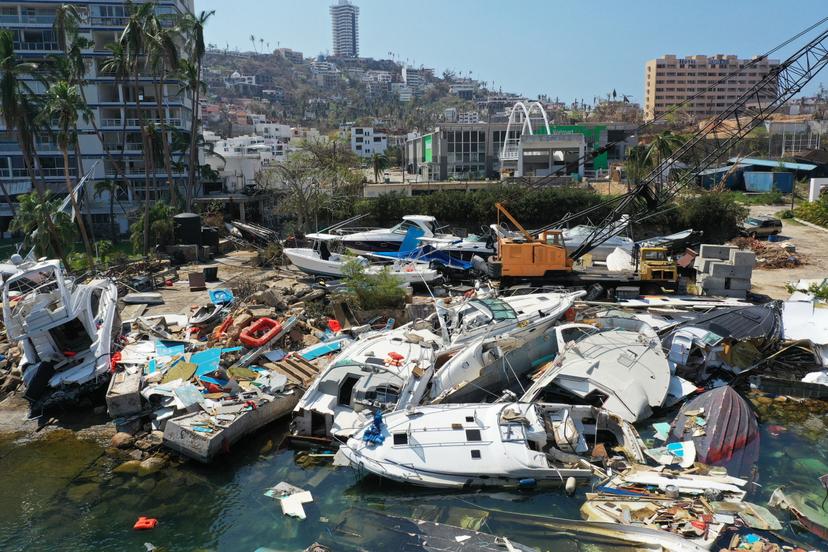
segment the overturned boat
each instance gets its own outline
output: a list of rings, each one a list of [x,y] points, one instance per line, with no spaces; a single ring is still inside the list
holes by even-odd
[[[569,477],[589,479],[597,468],[589,462],[594,458],[606,459],[606,451],[619,446],[632,462],[644,462],[644,457],[639,438],[634,428],[619,417],[599,408],[556,404],[497,403],[484,404],[436,405],[409,408],[379,417],[355,434],[340,450],[352,466],[396,481],[434,488],[461,488],[494,486],[530,487],[540,483],[562,484]]]
[[[567,343],[572,343],[599,331],[595,326],[574,323],[553,326],[542,332],[528,332],[518,336],[508,334],[481,338],[467,345],[446,351],[438,356],[435,373],[432,379],[429,395],[433,403],[491,402],[499,397],[506,391],[517,393],[532,383],[527,375],[545,363],[555,359],[558,353],[564,350]]]
[[[737,477],[746,477],[750,474],[759,457],[760,434],[756,416],[748,403],[731,386],[723,386],[704,393],[685,403],[672,423],[668,442],[681,442],[691,440],[695,443],[696,460],[707,465],[726,467],[728,473]]]
[[[564,399],[602,407],[629,422],[644,420],[652,415],[653,409],[671,404],[684,395],[687,389],[686,383],[672,374],[660,343],[653,332],[642,332],[617,329],[610,329],[588,336],[569,346],[553,361],[543,365],[533,377],[535,381],[522,397],[521,402]]]
[[[25,395],[32,405],[32,413],[38,413],[51,403],[71,399],[108,382],[111,363],[111,350],[121,333],[121,323],[117,310],[117,287],[113,281],[98,278],[86,284],[77,284],[66,277],[60,261],[54,260],[32,263],[17,258],[17,272],[4,281],[3,288],[3,316],[9,339],[21,344],[22,355],[20,366],[26,390]]]

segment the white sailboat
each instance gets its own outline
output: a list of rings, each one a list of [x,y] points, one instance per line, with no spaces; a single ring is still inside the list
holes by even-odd
[[[105,383],[110,366],[111,347],[121,333],[121,324],[117,309],[117,287],[111,280],[97,279],[85,284],[77,284],[66,278],[61,263],[55,260],[32,263],[17,259],[18,271],[3,282],[3,318],[10,340],[21,343],[22,355],[20,363],[23,380],[27,388],[26,397],[33,403],[42,403],[58,390],[66,397],[87,387]]]
[[[434,488],[460,488],[497,486],[518,487],[546,483],[562,484],[568,477],[586,479],[592,476],[594,469],[590,463],[599,435],[612,437],[602,443],[605,451],[619,445],[632,461],[643,462],[644,456],[638,435],[634,428],[619,417],[595,407],[556,404],[496,403],[422,406],[392,413],[360,430],[339,449],[353,467],[396,481]]]

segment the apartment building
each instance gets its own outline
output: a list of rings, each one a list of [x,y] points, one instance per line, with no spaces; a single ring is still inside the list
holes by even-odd
[[[757,58],[749,59],[740,59],[734,55],[717,54],[713,56],[696,55],[678,59],[674,54],[645,62],[645,85],[644,120],[652,120],[668,111],[674,105],[690,100],[684,111],[693,118],[702,118],[717,114],[762,80],[778,66],[779,61]],[[777,95],[777,85],[775,83],[759,91],[761,99],[771,99]],[[738,71],[742,72],[730,78],[713,89],[707,90],[724,77]]]
[[[347,0],[338,0],[338,2],[330,7],[330,12],[332,28],[333,55],[339,57],[350,57],[354,58],[359,56],[359,38],[358,27],[359,7],[352,4]]]
[[[386,150],[388,146],[388,138],[385,132],[371,127],[349,127],[351,149],[358,157],[370,157],[374,154],[383,154]]]
[[[294,64],[301,64],[305,61],[302,52],[293,50],[289,48],[279,48],[274,52],[281,56],[288,61]]]
[[[136,209],[148,194],[154,199],[167,189],[167,176],[161,160],[157,160],[154,177],[147,188],[144,177],[145,157],[139,123],[141,114],[146,121],[157,122],[159,99],[167,124],[189,132],[192,113],[192,99],[181,92],[180,82],[171,76],[162,83],[160,99],[150,76],[140,74],[137,92],[142,101],[142,114],[135,108],[135,90],[130,86],[119,86],[114,76],[102,71],[102,65],[108,53],[105,46],[117,40],[127,21],[127,2],[123,0],[86,0],[68,3],[76,5],[82,17],[79,33],[91,41],[91,47],[82,52],[88,69],[84,93],[103,140],[98,137],[92,124],[78,117],[80,162],[70,151],[70,175],[74,181],[89,172],[92,178],[84,191],[83,210],[90,214],[94,225],[109,228],[109,195],[94,196],[94,182],[106,179],[115,180],[119,175],[113,160],[124,165],[129,185],[116,191],[116,218],[122,232],[128,229],[128,214]],[[62,53],[53,28],[56,10],[66,0],[31,0],[22,2],[0,1],[0,27],[12,31],[15,50],[22,60],[36,63]],[[21,194],[32,192],[33,186],[14,133],[7,130],[0,119],[0,177],[14,202]],[[66,193],[62,156],[55,141],[44,136],[35,144],[45,186],[57,194]],[[171,16],[194,12],[193,0],[157,0],[158,15]],[[0,206],[0,230],[6,230],[11,219],[11,208],[2,196]],[[187,167],[173,168],[173,178],[182,190],[187,178]],[[45,93],[46,87],[40,82],[32,79],[27,83],[36,94]],[[183,155],[182,162],[186,165],[189,156]]]

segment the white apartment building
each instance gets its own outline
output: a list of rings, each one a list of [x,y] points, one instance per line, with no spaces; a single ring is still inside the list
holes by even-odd
[[[262,123],[254,125],[256,135],[260,136],[267,139],[281,140],[287,142],[293,137],[293,129],[288,125],[273,123]]]
[[[359,57],[359,38],[358,25],[359,7],[352,4],[347,0],[339,0],[336,4],[330,6],[330,12],[332,29],[333,55],[339,57]]]
[[[377,130],[372,127],[350,127],[350,140],[351,150],[357,155],[361,157],[370,157],[374,154],[383,154],[386,150],[388,146],[388,138],[385,132]]]
[[[673,106],[681,103],[700,93],[699,97],[692,99],[686,109],[687,114],[698,119],[717,114],[762,80],[778,66],[779,61],[764,59],[740,59],[734,55],[717,54],[713,56],[695,55],[681,59],[672,54],[645,62],[645,87],[644,120],[651,120],[666,112]],[[760,95],[763,100],[769,100],[776,96],[777,85],[763,88]],[[724,77],[741,70],[743,71],[719,85],[713,90],[706,91]]]
[[[409,86],[403,83],[391,83],[391,91],[398,96],[399,102],[409,102],[413,101],[415,91]]]
[[[137,211],[147,194],[153,199],[164,197],[167,189],[167,176],[161,160],[157,160],[149,188],[145,183],[145,156],[139,121],[158,122],[158,102],[166,123],[186,132],[190,130],[193,102],[189,95],[180,93],[180,82],[171,74],[162,85],[160,98],[156,98],[155,88],[150,76],[140,73],[137,93],[143,98],[140,114],[135,108],[135,92],[132,86],[120,86],[113,75],[102,71],[102,64],[109,51],[104,47],[117,40],[125,25],[129,14],[126,0],[86,0],[82,1],[30,0],[0,2],[0,27],[12,32],[15,51],[23,61],[38,63],[50,56],[63,55],[53,29],[57,7],[65,3],[75,5],[80,13],[79,34],[91,41],[91,46],[82,52],[87,66],[86,83],[83,90],[101,137],[96,133],[92,124],[78,117],[80,161],[70,150],[70,176],[74,182],[88,172],[91,180],[86,185],[83,211],[91,216],[93,228],[109,228],[109,195],[105,193],[98,197],[94,195],[94,183],[107,179],[124,182],[116,193],[116,219],[122,233],[128,230],[127,213]],[[0,176],[14,203],[20,195],[33,191],[33,178],[27,169],[15,133],[7,130],[0,117]],[[54,140],[41,135],[35,145],[41,169],[34,179],[44,178],[46,188],[59,195],[66,193],[62,155]],[[194,12],[193,0],[157,0],[156,13],[164,17]],[[0,197],[0,231],[8,229],[12,211],[5,197]],[[173,169],[173,181],[182,191],[187,179],[188,167]],[[36,94],[45,93],[46,87],[30,77],[27,83]],[[111,159],[124,168],[126,175],[124,179]],[[189,158],[184,154],[180,160],[186,165]]]
[[[478,111],[469,111],[467,112],[459,112],[457,116],[457,122],[461,124],[474,124],[480,122],[480,117]]]
[[[246,135],[224,139],[210,139],[213,143],[213,154],[208,153],[206,157],[207,162],[220,176],[224,183],[224,193],[243,193],[246,186],[255,183],[256,176],[261,170],[278,162],[284,161],[289,151],[289,147],[287,141],[280,139]]]
[[[457,108],[452,107],[444,109],[443,113],[443,117],[446,122],[453,123],[457,122],[458,118],[458,112]]]
[[[426,70],[417,69],[404,65],[402,68],[402,79],[404,84],[415,90],[418,90],[426,86],[427,81],[426,76]]]
[[[223,82],[224,80],[225,87],[230,88],[237,85],[250,85],[254,86],[257,84],[255,75],[241,75],[238,71],[234,71],[230,76],[224,77]]]

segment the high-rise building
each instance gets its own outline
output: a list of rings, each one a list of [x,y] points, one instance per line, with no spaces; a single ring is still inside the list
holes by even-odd
[[[687,104],[686,113],[695,118],[702,118],[720,113],[729,105],[767,76],[780,63],[775,60],[761,59],[749,66],[754,60],[740,59],[734,55],[718,54],[714,56],[695,55],[679,59],[674,55],[668,55],[645,63],[645,120],[651,120],[668,111],[670,107],[681,103],[699,93],[705,92]],[[759,95],[762,100],[771,99],[776,96],[777,88],[776,83],[762,89]],[[723,77],[741,69],[745,70],[717,86],[715,90],[705,91]]]
[[[74,151],[70,150],[70,173],[73,183],[89,172],[90,180],[83,192],[82,210],[90,216],[94,226],[102,231],[109,228],[109,193],[95,196],[94,182],[109,180],[121,184],[116,193],[116,218],[122,232],[127,230],[129,216],[138,210],[147,194],[153,199],[161,197],[167,189],[167,175],[162,158],[157,158],[147,187],[144,168],[148,160],[142,144],[140,114],[146,122],[159,123],[159,109],[167,124],[187,133],[191,129],[192,99],[181,91],[181,83],[170,74],[160,86],[160,98],[153,77],[143,73],[144,63],[140,62],[137,95],[141,102],[141,114],[136,109],[136,88],[129,82],[121,81],[103,70],[105,61],[110,52],[105,46],[117,42],[129,16],[126,0],[86,0],[82,1],[50,0],[8,1],[0,0],[0,27],[12,32],[15,52],[22,61],[43,63],[51,56],[62,56],[62,51],[53,27],[57,8],[63,4],[73,4],[81,16],[78,33],[90,41],[90,46],[82,51],[87,70],[83,91],[95,124],[78,115],[79,163]],[[20,195],[33,191],[33,183],[14,130],[9,132],[0,116],[0,177],[14,204]],[[43,135],[38,136],[35,146],[39,168],[35,177],[54,193],[66,195],[62,154],[53,138]],[[172,26],[171,17],[194,12],[194,0],[156,0],[158,16]],[[182,193],[187,179],[188,154],[172,167],[173,180]],[[13,211],[5,196],[0,195],[0,231],[7,231]],[[25,75],[26,84],[37,94],[46,93],[46,87],[32,76]]]
[[[347,0],[338,0],[338,2],[330,7],[330,11],[332,28],[333,52],[334,56],[343,57],[358,57],[359,53],[359,40],[358,25],[359,7],[352,4]]]

